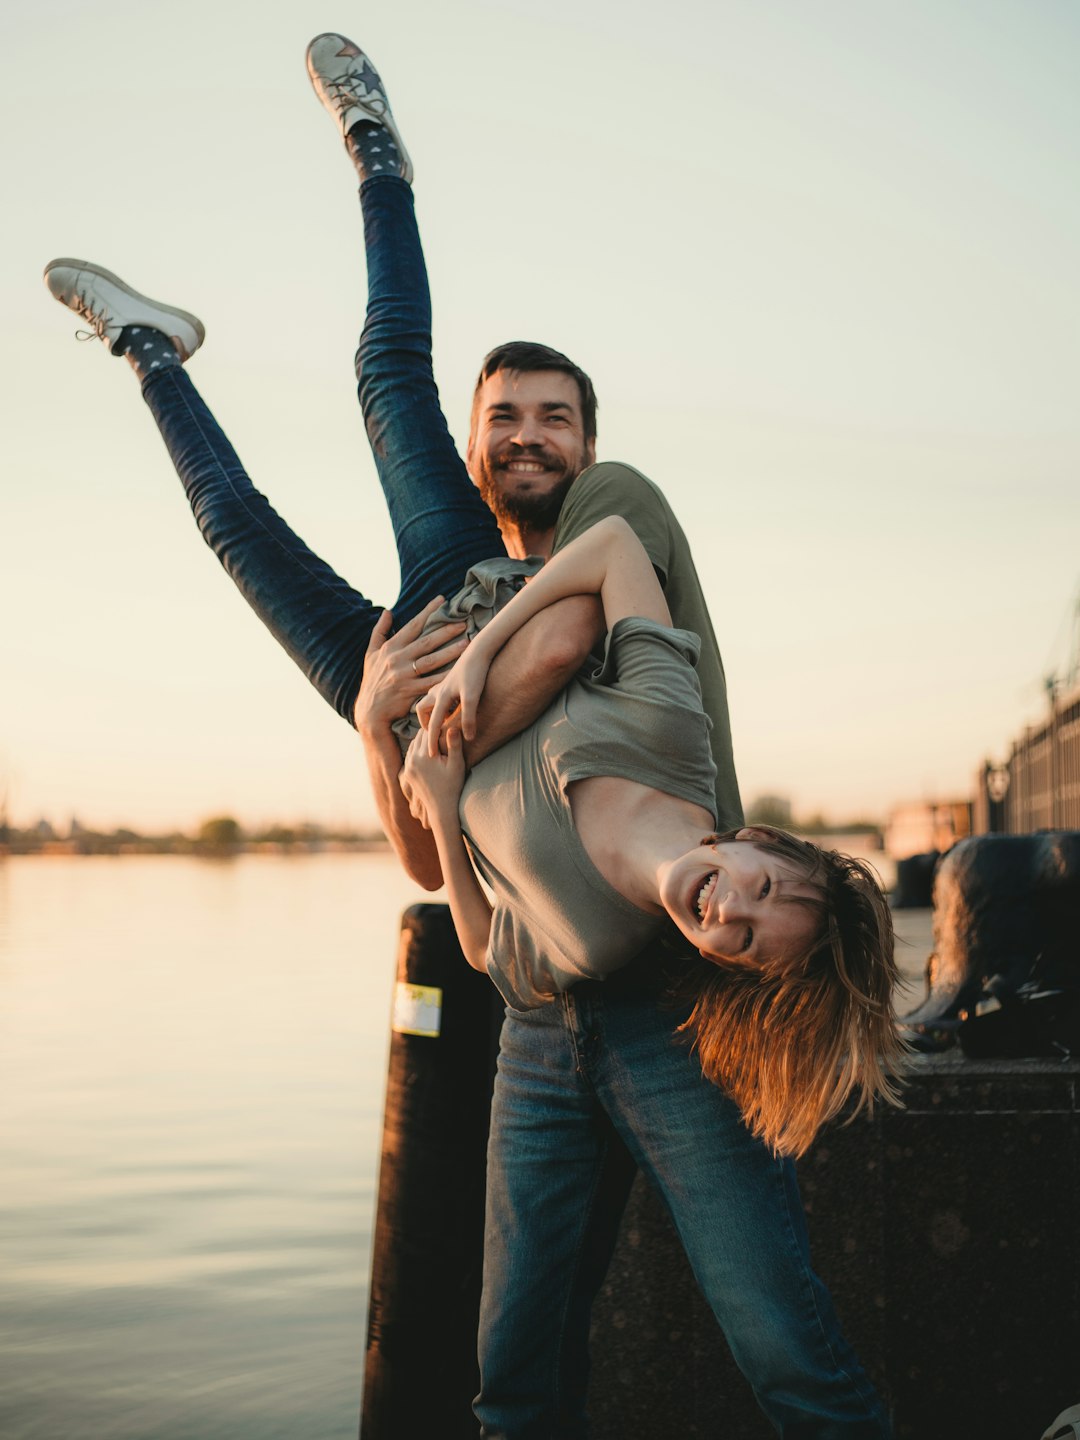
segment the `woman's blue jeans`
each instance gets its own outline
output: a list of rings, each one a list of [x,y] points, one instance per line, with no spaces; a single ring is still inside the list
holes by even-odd
[[[359,397],[376,466],[388,506],[400,560],[400,594],[391,607],[398,628],[438,594],[454,595],[474,562],[505,553],[495,520],[468,477],[442,416],[431,366],[431,305],[425,267],[414,215],[412,187],[395,177],[375,177],[361,187],[369,291],[367,315],[356,357]],[[328,703],[350,722],[361,680],[367,642],[383,608],[354,589],[304,544],[253,485],[229,442],[184,369],[173,367],[149,376],[142,387],[189,499],[199,529],[251,607]]]
[[[695,1274],[762,1406],[782,1434],[802,1440],[877,1440],[889,1434],[876,1399],[842,1335],[827,1294],[810,1267],[802,1209],[790,1163],[777,1161],[746,1130],[733,1103],[700,1076],[700,1068],[674,1033],[678,1019],[633,969],[604,983],[579,985],[551,1006],[506,1016],[492,1111],[480,1356],[482,1387],[475,1407],[487,1440],[576,1440],[584,1434],[589,1310],[608,1265],[636,1162],[662,1194],[674,1218]],[[382,176],[362,186],[370,303],[357,357],[360,400],[399,551],[402,590],[392,609],[399,626],[437,594],[454,594],[472,563],[504,552],[495,522],[468,478],[445,427],[431,370],[429,294],[409,186]],[[183,369],[168,369],[147,379],[143,389],[187,492],[199,528],[248,602],[328,702],[351,720],[369,635],[381,611],[310,551],[251,484],[229,443]]]

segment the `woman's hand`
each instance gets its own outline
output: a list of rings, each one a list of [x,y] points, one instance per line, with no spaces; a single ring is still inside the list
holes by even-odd
[[[430,689],[436,673],[459,656],[468,644],[463,622],[447,623],[424,635],[423,628],[426,621],[442,602],[442,596],[437,598],[396,633],[392,634],[392,613],[385,610],[373,630],[366,653],[361,687],[354,708],[354,725],[361,734],[385,727],[408,714],[416,700]]]
[[[417,707],[417,715],[426,732],[426,742],[429,756],[434,757],[439,754],[441,736],[447,721],[453,716],[453,725],[467,742],[475,738],[477,710],[491,663],[481,634],[457,660],[446,675],[429,690]]]
[[[445,754],[438,750],[434,757],[430,752],[427,733],[420,729],[409,746],[399,778],[399,783],[413,817],[427,830],[434,830],[440,822],[447,828],[459,830],[458,805],[466,773],[461,732],[456,723],[449,726],[444,734]]]

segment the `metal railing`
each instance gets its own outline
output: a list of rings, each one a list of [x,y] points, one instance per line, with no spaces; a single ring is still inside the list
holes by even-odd
[[[986,764],[976,787],[974,827],[976,833],[1026,834],[1045,829],[1080,829],[1080,686],[1062,695],[1054,695],[1050,716],[1040,725],[1029,726],[1014,743],[1004,765]]]

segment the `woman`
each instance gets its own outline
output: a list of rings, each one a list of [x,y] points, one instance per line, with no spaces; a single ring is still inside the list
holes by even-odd
[[[475,968],[489,972],[509,1005],[520,1010],[543,1004],[579,981],[602,979],[641,952],[669,920],[715,970],[699,970],[697,1003],[686,1024],[707,1075],[733,1093],[751,1129],[778,1152],[799,1155],[854,1091],[860,1105],[897,1097],[889,1076],[901,1054],[890,1005],[895,972],[891,923],[885,898],[867,866],[772,830],[750,829],[714,836],[714,770],[694,670],[698,637],[672,628],[665,596],[636,533],[620,518],[611,516],[558,552],[486,626],[419,706],[426,725],[409,748],[402,780],[414,814],[434,833],[462,951]],[[471,739],[488,669],[502,645],[539,610],[575,593],[599,594],[609,635],[604,663],[592,676],[579,677],[534,725],[465,775],[462,741]],[[492,908],[470,863],[466,839],[479,869],[497,896]]]

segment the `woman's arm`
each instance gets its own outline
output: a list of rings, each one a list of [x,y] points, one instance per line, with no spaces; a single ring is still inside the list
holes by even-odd
[[[465,774],[461,732],[453,725],[445,734],[446,754],[429,755],[424,731],[418,732],[408,750],[399,782],[414,819],[432,833],[446,886],[452,917],[464,956],[473,968],[486,973],[486,960],[493,910],[474,872],[460,829],[458,807]]]
[[[437,754],[442,725],[455,708],[461,707],[457,721],[467,742],[475,735],[476,711],[493,658],[514,633],[541,610],[571,595],[599,594],[608,631],[622,618],[639,616],[670,625],[670,615],[664,595],[647,554],[630,525],[620,517],[610,516],[600,521],[553,557],[483,629],[439,684],[431,689],[417,710],[427,730],[429,754]]]

